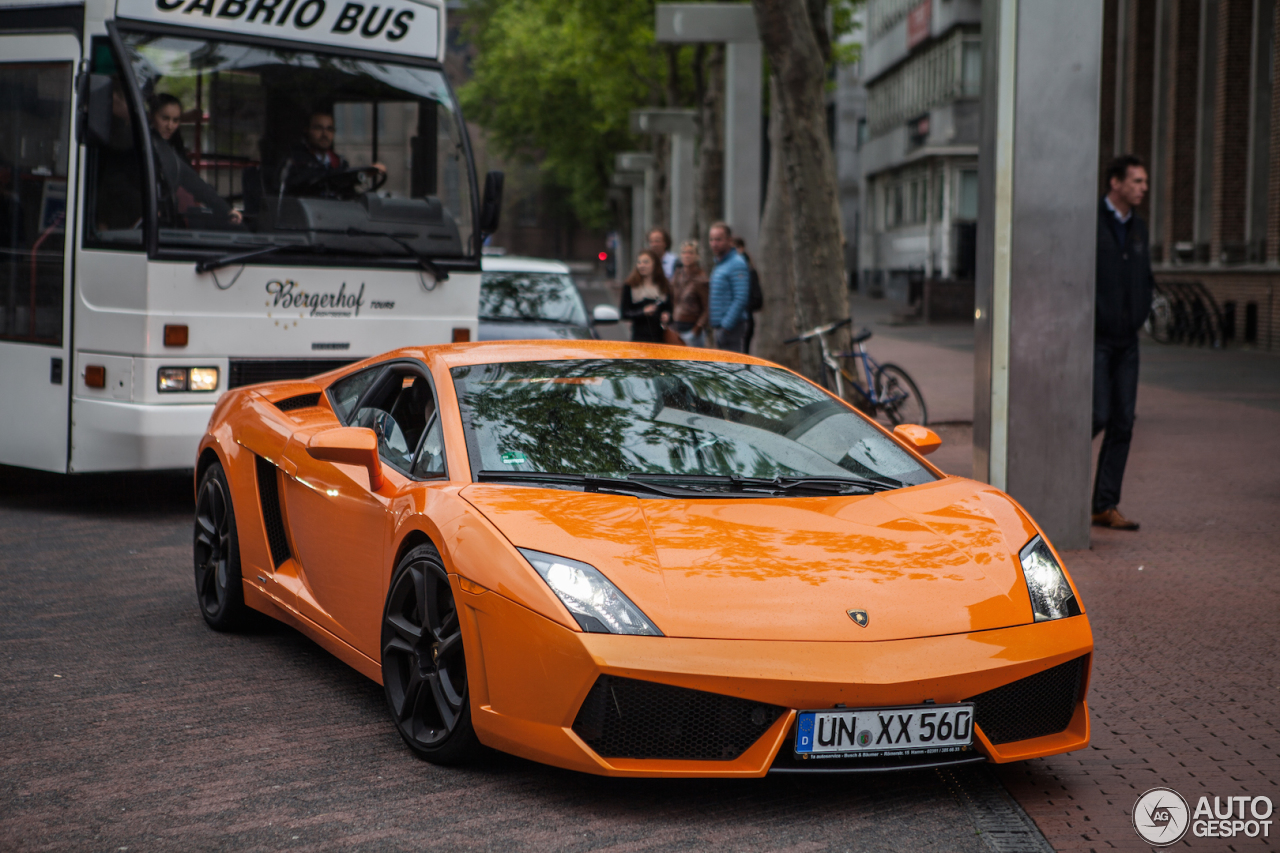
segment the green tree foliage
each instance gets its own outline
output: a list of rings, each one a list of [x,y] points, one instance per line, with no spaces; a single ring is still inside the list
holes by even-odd
[[[547,179],[567,189],[575,212],[584,225],[604,225],[608,216],[605,200],[615,153],[636,147],[629,129],[629,110],[661,101],[666,62],[654,39],[655,4],[646,0],[483,0],[468,7],[472,38],[478,49],[473,78],[459,94],[468,119],[482,125],[504,156],[537,159]]]

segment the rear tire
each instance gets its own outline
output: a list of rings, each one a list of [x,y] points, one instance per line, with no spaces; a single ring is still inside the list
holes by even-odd
[[[197,597],[202,616],[210,627],[219,631],[232,631],[242,626],[248,614],[244,599],[237,531],[230,490],[221,462],[215,462],[205,472],[198,485],[194,535],[194,563]]]
[[[918,388],[906,371],[894,364],[888,363],[881,366],[875,374],[875,382],[879,413],[893,427],[903,423],[927,426],[927,409]]]
[[[405,555],[393,574],[384,611],[381,646],[382,675],[389,711],[404,742],[420,757],[437,765],[460,764],[476,756],[481,747],[472,724],[464,649],[459,616],[447,573],[436,547],[422,544]]]

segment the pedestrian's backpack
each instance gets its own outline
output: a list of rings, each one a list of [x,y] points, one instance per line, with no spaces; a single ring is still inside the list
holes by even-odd
[[[756,312],[762,309],[764,301],[763,295],[757,271],[753,267],[749,269],[749,288],[748,311],[752,313]]]

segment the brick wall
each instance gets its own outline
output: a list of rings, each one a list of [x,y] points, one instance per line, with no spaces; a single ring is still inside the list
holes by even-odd
[[[1163,258],[1173,257],[1173,243],[1193,240],[1195,192],[1195,170],[1198,52],[1201,2],[1197,0],[1174,0],[1170,4],[1172,38],[1166,70],[1168,81],[1166,164],[1164,178],[1163,208],[1164,235]]]
[[[1212,220],[1210,230],[1210,257],[1216,260],[1239,263],[1245,261],[1245,228],[1247,189],[1247,162],[1249,151],[1250,83],[1253,0],[1218,0],[1216,94],[1216,111],[1214,127]]]
[[[1152,141],[1154,54],[1156,35],[1156,0],[1130,0],[1126,57],[1126,102],[1128,111],[1125,146],[1128,153],[1133,153],[1147,162],[1151,161]]]
[[[1099,115],[1099,169],[1099,195],[1105,194],[1108,189],[1105,171],[1107,164],[1117,153],[1114,149],[1115,135],[1116,103],[1117,20],[1119,0],[1104,0]]]

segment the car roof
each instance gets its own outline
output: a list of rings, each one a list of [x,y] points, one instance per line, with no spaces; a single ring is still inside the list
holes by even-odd
[[[441,360],[447,368],[470,365],[528,361],[590,359],[635,359],[690,360],[771,365],[767,361],[743,354],[711,349],[627,342],[592,340],[532,340],[528,341],[497,341],[404,348],[384,354],[379,360],[394,358],[416,358],[424,361]]]
[[[530,272],[569,273],[570,269],[567,264],[560,261],[518,256],[507,256],[483,255],[481,259],[483,272]]]

